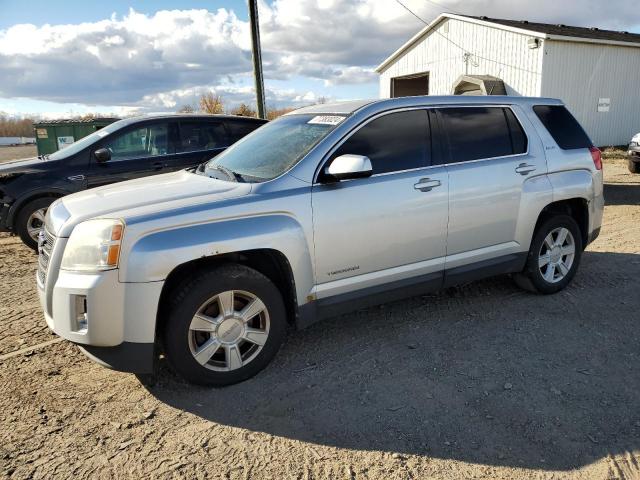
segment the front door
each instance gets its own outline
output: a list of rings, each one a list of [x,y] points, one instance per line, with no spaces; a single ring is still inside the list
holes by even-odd
[[[97,148],[107,148],[111,154],[110,160],[100,163],[92,156],[87,182],[89,188],[146,176],[166,171],[167,160],[174,152],[174,146],[170,139],[169,130],[169,123],[165,121],[159,121],[138,125],[116,132],[105,139]]]
[[[312,189],[312,196],[316,273],[316,294],[319,299],[383,284],[421,278],[438,280],[443,269],[446,246],[448,188],[446,168],[432,165],[430,122],[431,114],[426,110],[412,110],[391,113],[378,117],[361,127],[344,142],[329,159],[345,154],[367,155],[370,159],[374,170],[371,177],[328,183],[317,182]]]

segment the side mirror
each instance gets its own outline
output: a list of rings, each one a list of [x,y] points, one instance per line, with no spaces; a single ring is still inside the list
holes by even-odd
[[[111,158],[111,153],[109,149],[105,148],[100,148],[94,152],[94,155],[98,163],[104,163],[110,160]]]
[[[372,167],[370,159],[366,156],[350,154],[346,154],[337,157],[325,168],[324,173],[329,179],[342,180],[368,177],[372,175]]]

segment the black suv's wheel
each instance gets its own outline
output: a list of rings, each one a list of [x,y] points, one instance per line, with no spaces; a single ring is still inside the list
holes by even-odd
[[[286,313],[281,294],[275,285],[264,275],[246,266],[230,264],[197,275],[171,293],[170,306],[163,333],[164,345],[169,363],[181,376],[194,383],[215,386],[229,385],[250,378],[266,367],[278,351],[285,337],[286,329]]]
[[[575,220],[567,215],[557,215],[544,221],[534,234],[524,271],[515,276],[516,283],[524,289],[544,294],[550,294],[558,292],[568,285],[576,273],[582,255],[582,239],[579,228]]]
[[[640,173],[640,161],[635,161],[629,158],[628,163],[628,168],[631,173]]]
[[[44,228],[45,215],[48,208],[55,199],[51,197],[44,197],[35,199],[29,202],[20,209],[16,217],[15,226],[15,231],[20,237],[24,244],[33,249],[37,250],[39,232]]]

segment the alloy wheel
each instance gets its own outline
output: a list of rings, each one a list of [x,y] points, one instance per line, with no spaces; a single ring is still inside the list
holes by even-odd
[[[29,217],[27,221],[27,233],[34,241],[38,241],[38,236],[40,232],[44,227],[45,219],[47,208],[40,208],[42,209],[35,210]]]
[[[575,257],[575,241],[573,235],[567,228],[560,227],[552,230],[545,238],[539,252],[538,265],[542,278],[549,283],[556,283],[562,280],[569,273]]]
[[[268,310],[260,298],[249,292],[238,290],[230,290],[215,295],[200,306],[190,323],[188,335],[189,348],[196,361],[206,368],[216,371],[233,371],[245,366],[255,358],[263,348],[268,338],[270,323]]]

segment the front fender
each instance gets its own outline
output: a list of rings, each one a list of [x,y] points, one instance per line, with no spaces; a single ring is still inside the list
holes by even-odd
[[[265,215],[222,220],[204,224],[189,225],[176,228],[148,233],[135,241],[120,259],[120,282],[149,282],[165,280],[171,271],[180,265],[199,258],[257,249],[272,249],[280,252],[287,258],[294,276],[298,304],[303,304],[307,295],[313,287],[312,261],[307,238],[301,225],[293,217],[283,214],[270,214]]]

